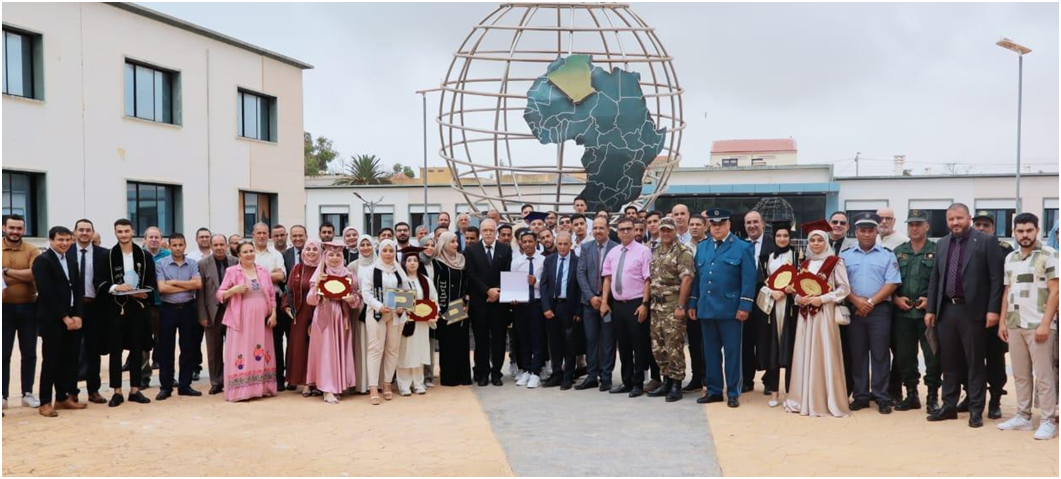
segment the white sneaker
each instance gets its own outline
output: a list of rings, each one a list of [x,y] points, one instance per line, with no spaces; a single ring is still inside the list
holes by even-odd
[[[529,372],[523,371],[525,372],[520,373],[517,378],[516,385],[521,387],[527,385],[529,381],[531,376]]]
[[[1001,430],[1014,430],[1029,431],[1033,429],[1033,425],[1030,419],[1017,415],[1004,422],[997,424],[997,428]]]
[[[413,391],[418,395],[423,395],[427,392],[425,387],[421,386],[414,386]]]
[[[399,388],[399,392],[400,396],[406,397],[411,396],[412,392],[408,389],[403,389]]]
[[[24,393],[21,402],[23,407],[36,408],[40,407],[40,401],[31,393]]]
[[[527,389],[531,389],[539,387],[540,383],[540,376],[536,374],[532,374],[526,385]]]
[[[1034,434],[1034,438],[1037,440],[1048,440],[1057,436],[1057,427],[1051,419],[1042,420],[1040,426]]]

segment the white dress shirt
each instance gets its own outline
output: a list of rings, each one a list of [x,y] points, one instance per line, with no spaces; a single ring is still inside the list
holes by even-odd
[[[538,251],[533,256],[533,270],[536,280],[532,289],[535,299],[540,299],[540,286],[544,265],[544,257]],[[510,264],[510,271],[530,272],[530,268],[528,264],[531,261],[526,254],[521,251],[513,253],[512,260]]]
[[[85,278],[84,291],[85,289],[84,298],[95,298],[95,289],[93,284],[94,272],[94,260],[93,262],[94,247],[91,243],[84,247],[81,246],[75,242],[73,246],[77,252],[76,256],[78,265],[84,264],[84,271],[81,272]]]

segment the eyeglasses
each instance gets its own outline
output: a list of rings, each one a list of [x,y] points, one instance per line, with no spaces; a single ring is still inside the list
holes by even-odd
[[[832,223],[830,224],[843,226],[848,224],[848,222],[847,221],[839,220],[834,220],[830,222]]]
[[[618,231],[621,232],[628,232],[633,230],[634,229],[630,227],[627,227],[623,228],[618,228]]]

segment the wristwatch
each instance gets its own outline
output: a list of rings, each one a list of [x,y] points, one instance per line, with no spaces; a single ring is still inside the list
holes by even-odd
[[[875,305],[872,298],[867,298],[867,301],[871,307]]]

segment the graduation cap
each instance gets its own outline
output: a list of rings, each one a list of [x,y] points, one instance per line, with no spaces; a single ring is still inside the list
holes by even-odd
[[[831,231],[831,225],[827,220],[823,219],[813,221],[801,224],[801,229],[805,238],[813,231],[820,230],[827,233]]]
[[[400,252],[403,256],[412,254],[416,255],[426,250],[426,248],[418,246],[409,245],[405,247],[401,248]]]
[[[346,247],[345,242],[333,240],[328,242],[323,242],[322,245],[323,249],[327,252],[328,251],[342,252]]]
[[[546,221],[548,215],[546,213],[533,211],[524,218],[527,224],[529,224],[534,221],[537,220],[544,222]]]

